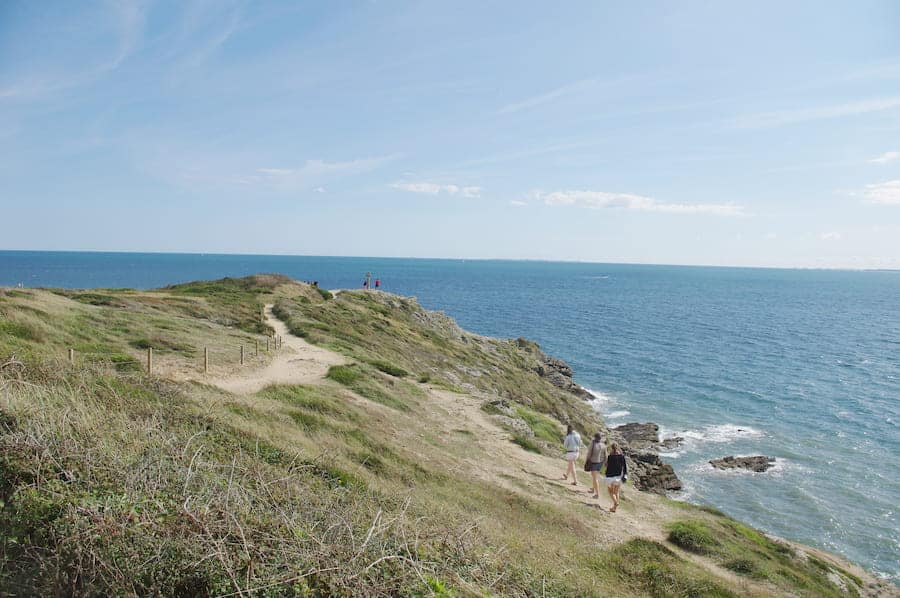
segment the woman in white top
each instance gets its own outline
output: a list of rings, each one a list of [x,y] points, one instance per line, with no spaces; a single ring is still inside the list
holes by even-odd
[[[578,459],[582,442],[579,433],[573,429],[572,425],[567,425],[567,434],[564,440],[564,447],[566,451],[565,456],[567,463],[566,472],[562,479],[567,479],[570,474],[572,478],[571,485],[577,485],[577,480],[575,470],[575,463]]]

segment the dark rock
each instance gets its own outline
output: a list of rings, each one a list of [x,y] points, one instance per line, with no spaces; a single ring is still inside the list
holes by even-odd
[[[676,491],[682,489],[682,484],[675,473],[672,466],[662,461],[657,453],[650,452],[637,452],[626,455],[629,475],[634,481],[634,486],[639,490],[665,495],[667,491]]]
[[[533,367],[533,371],[539,376],[545,379],[556,387],[587,400],[591,398],[590,393],[572,380],[573,370],[564,360],[547,356],[538,350],[536,344],[534,349],[538,354],[539,363]],[[523,347],[523,343],[528,343],[523,339],[517,339],[518,346]]]
[[[709,461],[712,466],[720,470],[735,469],[744,469],[761,473],[772,467],[775,462],[775,458],[764,456],[747,456],[743,457],[727,456],[726,457]]]
[[[658,425],[654,423],[641,423],[631,422],[615,427],[611,429],[612,436],[617,437],[626,448],[632,451],[637,451],[650,449],[654,449],[659,445]]]
[[[510,417],[516,417],[515,411],[513,409],[511,404],[506,399],[501,399],[497,400],[489,401],[487,411]]]
[[[659,444],[661,448],[666,450],[678,447],[683,443],[684,439],[685,438],[676,436],[677,437],[670,437],[662,440]]]

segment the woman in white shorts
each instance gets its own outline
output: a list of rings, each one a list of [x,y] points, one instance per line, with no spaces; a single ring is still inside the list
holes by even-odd
[[[571,485],[577,485],[577,480],[575,470],[575,463],[578,459],[581,446],[581,438],[577,431],[571,425],[567,425],[567,433],[564,440],[564,447],[566,451],[564,458],[567,462],[567,469],[562,479],[566,480],[570,474],[572,478]]]
[[[613,442],[610,446],[610,453],[607,459],[606,465],[605,480],[608,493],[612,502],[610,512],[615,513],[619,503],[619,491],[622,483],[626,482],[627,476],[627,465],[624,456],[617,443]]]

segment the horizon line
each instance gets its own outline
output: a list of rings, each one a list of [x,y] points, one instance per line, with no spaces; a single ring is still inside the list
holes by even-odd
[[[613,265],[653,266],[695,268],[764,269],[779,270],[816,270],[862,272],[900,272],[900,267],[859,267],[837,266],[785,266],[763,265],[733,265],[690,263],[675,263],[628,261],[604,261],[585,259],[532,258],[466,257],[343,255],[332,255],[297,253],[247,253],[214,251],[210,252],[190,251],[146,251],[95,249],[0,249],[0,253],[83,253],[106,254],[169,255],[260,257],[293,257],[355,259],[363,258],[389,260],[481,261],[520,262]]]

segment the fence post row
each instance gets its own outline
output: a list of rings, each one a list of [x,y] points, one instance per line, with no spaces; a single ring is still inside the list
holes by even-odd
[[[153,348],[148,346],[146,356],[146,366],[148,375],[153,372]],[[203,373],[209,373],[209,348],[204,346],[203,361]],[[69,363],[74,365],[75,361],[75,348],[67,348],[67,355]],[[245,365],[245,349],[244,345],[240,345],[240,364]],[[283,343],[283,339],[278,335],[274,335],[274,339],[276,349]],[[258,338],[255,342],[254,356],[259,356],[260,346]],[[267,336],[265,349],[267,353],[270,351],[270,340]]]

